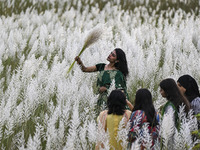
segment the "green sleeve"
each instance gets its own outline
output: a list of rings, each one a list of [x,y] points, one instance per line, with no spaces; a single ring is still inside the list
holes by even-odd
[[[96,64],[97,71],[101,71],[104,70],[106,64],[102,63],[98,63],[100,64]]]

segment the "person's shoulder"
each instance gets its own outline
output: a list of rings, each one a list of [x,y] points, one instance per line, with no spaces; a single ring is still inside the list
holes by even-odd
[[[125,113],[132,113],[130,110],[127,109],[126,108]]]
[[[130,117],[132,112],[129,110],[125,110],[125,114],[129,119]]]
[[[200,97],[197,97],[193,100],[192,100],[191,104],[192,106],[197,105],[200,105]],[[200,107],[200,106],[199,106],[199,107]]]
[[[165,109],[166,110],[172,109],[173,110],[174,109],[174,105],[172,104],[170,104],[166,106]]]
[[[144,110],[136,110],[132,112],[135,113],[141,113],[141,114],[146,112],[142,111]]]
[[[103,63],[99,63],[95,65],[101,65],[105,66],[107,64]]]
[[[107,115],[108,110],[103,110],[105,111],[100,112],[99,116],[97,117],[97,121],[100,121],[104,120],[104,119]]]
[[[105,115],[103,114],[107,114],[108,110],[103,110],[105,111],[101,111],[99,115],[100,116]]]
[[[147,122],[147,116],[146,116],[144,111],[142,110],[137,110],[133,111],[131,115],[130,120],[132,123],[134,120],[138,120],[141,124],[141,122]]]
[[[196,97],[192,102],[194,101],[195,102],[200,102],[200,97]]]
[[[131,115],[132,117],[135,116],[139,115],[143,116],[144,115],[145,117],[145,112],[142,110],[136,110],[134,111],[133,111]]]
[[[168,109],[172,109],[170,108],[174,109],[175,109],[175,108],[174,104],[170,101],[169,101],[165,104],[164,108],[165,110]]]
[[[104,70],[106,64],[104,63],[99,63],[97,64],[96,65],[97,71],[100,71]]]
[[[116,70],[117,72],[117,74],[123,75],[123,74],[120,70]]]
[[[176,113],[177,115],[178,112],[174,105],[172,104],[170,104],[166,106],[164,110],[164,114],[170,114],[173,113],[171,114]]]

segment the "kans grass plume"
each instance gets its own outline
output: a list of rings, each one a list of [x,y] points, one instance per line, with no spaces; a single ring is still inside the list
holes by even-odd
[[[85,50],[87,48],[96,42],[101,38],[103,33],[103,29],[99,27],[100,28],[96,28],[89,33],[80,52],[79,52],[78,56],[80,56]],[[73,61],[73,62],[69,68],[67,72],[67,74],[70,72],[74,65],[75,61]]]

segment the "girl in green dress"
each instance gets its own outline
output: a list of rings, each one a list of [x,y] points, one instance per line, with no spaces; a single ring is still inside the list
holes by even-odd
[[[185,112],[189,112],[190,108],[190,106],[189,102],[186,97],[182,95],[174,79],[168,78],[163,80],[160,83],[160,92],[162,96],[162,97],[166,98],[168,101],[164,106],[162,110],[162,116],[166,113],[167,113],[170,108],[173,110],[174,110],[174,115],[175,125],[178,130],[179,126],[178,115],[179,110],[179,106],[182,104],[186,105],[185,106]]]
[[[128,74],[128,67],[127,63],[126,56],[123,50],[119,48],[116,48],[111,52],[107,58],[108,64],[102,63],[97,64],[94,66],[86,67],[78,56],[76,57],[75,58],[75,59],[80,66],[81,70],[84,72],[94,72],[99,71],[98,77],[97,80],[97,85],[99,97],[97,103],[97,114],[101,111],[106,108],[107,99],[108,89],[109,89],[112,82],[114,81],[116,90],[117,89],[121,89],[126,95],[128,100],[128,97],[126,83],[126,78]]]
[[[186,113],[189,112],[190,108],[190,106],[189,102],[186,97],[183,96],[180,91],[174,79],[169,78],[162,80],[160,83],[160,93],[162,96],[163,97],[167,99],[168,101],[164,106],[162,110],[161,116],[162,114],[162,119],[164,119],[165,115],[171,112],[173,112],[173,118],[172,118],[174,126],[179,132],[180,126],[180,121],[178,116],[179,110],[179,105],[180,107],[182,103],[183,104],[185,105],[185,111]],[[170,149],[174,149],[174,133],[172,133],[169,138],[167,145],[168,148]]]

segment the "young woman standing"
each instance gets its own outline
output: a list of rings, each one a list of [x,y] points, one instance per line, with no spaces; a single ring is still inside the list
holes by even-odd
[[[108,90],[109,89],[111,84],[113,81],[114,79],[116,89],[121,89],[126,95],[127,99],[129,99],[128,96],[126,84],[126,78],[129,72],[127,63],[126,56],[123,50],[119,48],[117,48],[113,50],[107,58],[108,64],[102,63],[97,64],[94,66],[86,67],[78,56],[75,59],[80,66],[81,70],[84,72],[94,72],[99,71],[98,77],[97,78],[97,82],[98,94],[100,94],[100,95],[97,102],[97,113],[98,113],[106,107]]]

